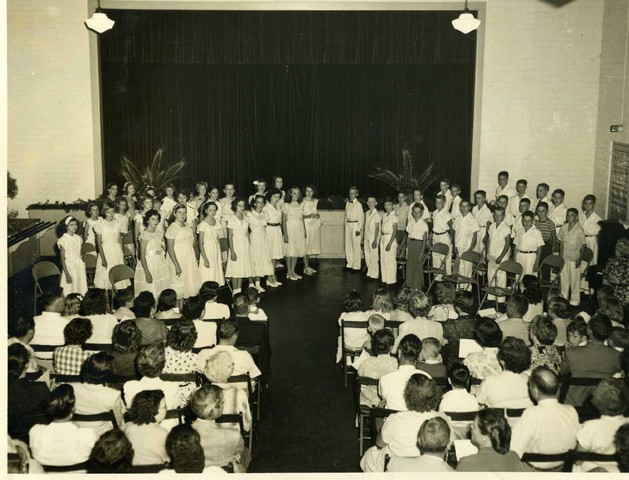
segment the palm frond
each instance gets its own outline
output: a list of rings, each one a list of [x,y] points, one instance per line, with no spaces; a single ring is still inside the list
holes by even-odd
[[[167,184],[182,177],[181,173],[187,164],[185,158],[174,164],[165,166],[163,159],[164,149],[165,148],[161,147],[156,151],[150,164],[140,169],[126,156],[122,154],[120,174],[127,180],[134,183],[142,189],[148,185],[152,185],[158,192]]]
[[[401,171],[397,173],[390,169],[382,167],[376,167],[374,173],[368,175],[369,178],[377,179],[397,191],[411,191],[418,188],[424,191],[434,182],[436,178],[432,173],[434,167],[434,163],[429,165],[417,178],[415,175],[415,161],[408,146],[405,143],[402,148],[402,160]]]

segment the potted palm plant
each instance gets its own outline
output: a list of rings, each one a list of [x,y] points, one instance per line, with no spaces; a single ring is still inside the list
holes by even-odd
[[[182,173],[187,161],[183,159],[172,165],[165,165],[162,160],[164,152],[164,148],[160,147],[155,154],[151,163],[143,168],[136,166],[126,155],[122,155],[120,172],[126,181],[134,183],[140,190],[149,185],[155,187],[156,191],[161,191],[165,185],[174,181],[182,177]]]
[[[367,177],[376,179],[384,183],[392,188],[397,192],[402,191],[407,192],[411,192],[415,189],[419,189],[423,192],[437,179],[432,173],[435,163],[431,163],[420,175],[416,176],[414,165],[414,159],[407,145],[404,144],[402,150],[402,171],[396,172],[388,168],[376,167],[376,171]]]

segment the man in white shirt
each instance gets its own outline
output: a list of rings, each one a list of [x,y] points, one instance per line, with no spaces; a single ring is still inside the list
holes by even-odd
[[[359,190],[355,185],[349,188],[349,199],[345,207],[345,245],[346,269],[356,272],[360,272],[361,268],[361,238],[364,222],[364,215],[362,203],[358,200]]]
[[[432,215],[433,223],[433,229],[432,244],[443,243],[449,247],[449,252],[445,259],[445,268],[446,274],[450,275],[452,270],[452,243],[453,229],[452,231],[453,220],[446,206],[447,200],[443,195],[438,195],[435,200],[436,208]],[[439,254],[433,253],[432,258],[433,266],[438,266],[442,264],[443,256]],[[441,280],[439,275],[436,280]]]
[[[498,183],[499,185],[496,190],[495,200],[497,201],[498,197],[502,195],[506,195],[509,199],[514,196],[517,192],[513,187],[509,185],[509,173],[506,171],[502,171],[498,173]]]
[[[505,221],[505,211],[503,207],[497,206],[493,213],[494,222],[489,226],[486,242],[487,275],[490,282],[495,278],[495,286],[503,288],[506,288],[506,273],[503,271],[498,272],[498,267],[503,261],[508,259],[511,242],[511,230]],[[498,297],[496,302],[504,303],[506,297]],[[492,300],[497,299],[493,295],[489,295],[487,299]]]
[[[439,407],[439,412],[474,412],[478,411],[480,407],[476,397],[467,391],[470,376],[469,369],[463,364],[455,361],[448,369],[448,380],[453,389],[443,394]],[[472,421],[453,421],[452,423],[458,438],[467,438]]]
[[[509,210],[514,216],[517,215],[519,207],[519,202],[524,198],[529,199],[530,204],[532,199],[526,193],[528,182],[524,179],[519,179],[516,184],[516,195],[511,197],[509,201]]]
[[[536,405],[526,409],[521,417],[513,426],[511,440],[511,449],[521,457],[526,453],[560,454],[572,449],[577,445],[577,432],[579,428],[579,420],[577,412],[572,406],[559,404],[557,397],[559,385],[558,377],[550,370],[544,367],[539,367],[532,371],[529,381],[529,392]],[[535,470],[559,470],[562,466],[562,462],[550,463],[529,463]]]
[[[430,212],[423,200],[423,196],[420,189],[415,189],[413,192],[413,203],[410,204],[408,215],[408,220],[412,219],[412,209],[415,204],[421,204],[424,209],[421,217],[424,221],[429,222],[431,221],[431,217]]]
[[[515,260],[523,266],[523,275],[534,275],[538,272],[544,242],[541,232],[533,225],[534,215],[530,210],[522,214],[522,222],[523,228],[515,234]]]
[[[397,355],[399,363],[398,370],[385,375],[380,378],[378,388],[378,392],[386,408],[401,411],[407,411],[404,395],[404,391],[409,378],[416,373],[423,374],[430,378],[429,374],[415,368],[415,362],[420,356],[422,345],[421,341],[416,335],[410,334],[401,339]]]
[[[476,204],[471,211],[478,223],[480,229],[478,233],[477,242],[474,251],[481,253],[483,252],[485,245],[485,239],[487,230],[487,226],[492,220],[492,212],[486,204],[486,192],[482,190],[477,190],[474,195]]]
[[[564,203],[565,193],[562,189],[557,189],[553,191],[551,199],[552,204],[549,204],[549,211],[548,218],[555,224],[556,228],[556,234],[558,234],[561,227],[566,221],[567,208]]]
[[[461,193],[461,187],[457,184],[452,184],[451,189],[450,189],[453,197],[449,211],[453,220],[461,215],[460,209],[460,205],[462,200]]]
[[[43,301],[44,309],[42,314],[34,317],[35,330],[33,338],[30,343],[33,346],[39,345],[62,346],[65,342],[63,331],[69,320],[62,316],[65,308],[65,299],[62,293],[60,292],[50,293],[43,297]],[[36,352],[36,359],[38,364],[45,368],[52,368],[52,351],[48,352]]]

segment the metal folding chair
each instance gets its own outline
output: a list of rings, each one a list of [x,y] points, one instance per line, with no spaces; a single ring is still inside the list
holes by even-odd
[[[446,275],[445,266],[446,259],[450,252],[450,247],[444,243],[436,243],[431,246],[426,254],[426,258],[425,259],[426,265],[423,271],[428,276],[429,282],[429,286],[427,292],[430,292],[436,280],[436,275]],[[432,253],[442,255],[439,265],[434,265]]]
[[[112,267],[109,272],[109,278],[112,289],[111,302],[111,307],[113,310],[113,300],[117,292],[116,283],[125,280],[133,280],[135,271],[125,264],[120,264]]]
[[[455,283],[457,287],[463,284],[475,284],[479,303],[480,303],[480,288],[478,278],[478,269],[481,262],[481,256],[479,253],[471,251],[465,251],[457,259],[454,266],[452,275],[447,275],[443,276],[443,280],[448,282]],[[469,262],[472,266],[471,274],[469,277],[459,274],[460,264],[464,261]]]
[[[586,282],[587,286],[587,290],[588,300],[591,300],[591,288],[590,283],[588,278],[590,271],[590,265],[593,259],[593,251],[589,247],[585,247],[582,257],[581,262],[581,267],[582,271],[581,276],[581,281]]]
[[[364,452],[364,440],[372,440],[368,433],[367,435],[365,430],[370,428],[368,420],[370,417],[370,409],[375,407],[375,405],[369,405],[361,404],[360,400],[362,387],[377,387],[379,383],[379,379],[357,376],[355,384],[355,400],[356,412],[358,423],[359,443],[360,455],[362,456]]]
[[[481,310],[483,304],[489,295],[493,295],[496,297],[510,297],[516,290],[521,281],[523,273],[523,267],[518,262],[506,260],[501,263],[490,281],[488,286],[482,288],[483,296],[478,308],[477,313]],[[506,287],[500,287],[496,285],[497,277],[500,272],[504,272],[506,276]]]
[[[560,276],[565,264],[563,258],[558,255],[553,254],[546,257],[542,262],[537,273],[542,290],[547,290],[544,300],[546,301],[552,290],[558,289],[559,287]],[[549,267],[552,280],[550,281],[544,280],[540,274],[545,266]]]
[[[353,360],[355,357],[360,355],[362,351],[362,347],[358,349],[346,348],[345,345],[345,329],[368,329],[368,321],[349,321],[341,320],[341,334],[342,356],[343,354],[342,362],[344,377],[344,386],[347,387],[348,385],[347,379],[350,374],[352,375],[356,373],[349,369],[348,359]]]
[[[37,299],[42,296],[44,292],[39,282],[44,278],[55,276],[61,277],[61,272],[55,264],[49,261],[41,261],[32,266],[32,275],[35,282],[33,302],[34,314],[37,314]]]

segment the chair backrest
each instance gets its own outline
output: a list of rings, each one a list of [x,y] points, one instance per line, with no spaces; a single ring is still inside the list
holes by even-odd
[[[444,414],[448,416],[452,421],[468,421],[470,422],[474,420],[478,414],[478,411],[468,411],[464,412],[444,412]]]
[[[385,326],[386,328],[395,329],[399,329],[399,328],[403,322],[404,323],[403,321],[395,320],[386,320],[385,322]]]
[[[109,272],[109,278],[112,288],[116,290],[115,284],[121,281],[126,280],[130,280],[134,278],[134,271],[128,265],[123,264],[113,266]]]
[[[428,253],[433,253],[441,255],[446,256],[449,254],[450,248],[447,244],[443,243],[437,243],[433,244]]]
[[[480,263],[482,258],[480,254],[478,252],[470,251],[466,251],[461,254],[459,258],[462,261],[466,261],[471,263],[475,266],[476,266]]]
[[[54,352],[54,350],[64,345],[50,345],[34,344],[30,344],[31,347],[35,352],[46,353]]]
[[[73,465],[63,466],[58,466],[42,465],[42,467],[46,473],[56,473],[69,472],[86,470],[88,461]]]
[[[61,273],[58,267],[53,263],[49,261],[41,261],[32,266],[32,275],[35,282],[39,289],[39,280],[46,277],[53,276],[61,276]]]
[[[589,247],[585,247],[585,248],[582,255],[582,264],[584,263],[588,266],[589,266],[593,259],[593,251]]]
[[[243,383],[247,385],[247,390],[250,397],[253,392],[252,383],[249,373],[245,373],[247,374],[229,376],[231,377],[227,380],[227,383],[232,384]]]
[[[369,325],[368,321],[351,321],[341,320],[341,324],[343,329],[347,328],[360,329],[367,329]]]
[[[136,465],[131,467],[131,470],[127,473],[134,474],[153,474],[157,473],[166,468],[165,464],[155,464],[151,465]]]
[[[81,377],[78,375],[68,375],[52,374],[51,372],[50,376],[52,380],[53,377],[57,383],[81,383]]]
[[[95,255],[87,254],[83,254],[82,258],[84,262],[86,269],[95,269],[96,267],[97,258]]]
[[[379,384],[379,379],[370,378],[368,377],[357,377],[356,380],[358,386],[378,386]]]
[[[73,414],[72,420],[78,422],[93,422],[97,423],[108,422],[112,422],[116,429],[117,425],[116,419],[113,411],[111,409],[110,411],[94,414],[81,414],[77,413]]]
[[[559,402],[563,404],[567,396],[569,390],[571,386],[580,387],[595,387],[601,382],[602,378],[573,377],[572,377],[562,377],[559,382],[561,383],[558,397]]]
[[[197,378],[196,373],[178,374],[169,374],[163,373],[158,376],[163,381],[175,382],[188,383],[196,383]]]
[[[553,254],[554,255],[549,255],[543,259],[538,272],[541,272],[543,266],[548,266],[554,274],[559,274],[563,269],[565,264],[564,260],[561,256]]]
[[[82,346],[83,351],[96,352],[112,352],[113,350],[113,344],[109,343],[105,344],[106,343],[100,344],[102,343],[87,343]]]
[[[241,435],[245,435],[244,427],[243,416],[242,412],[237,414],[224,414],[220,417],[216,419],[216,424],[238,424],[239,426]]]
[[[83,255],[87,253],[96,252],[96,248],[95,247],[92,243],[84,242],[83,244],[82,242],[80,253]]]
[[[506,408],[505,411],[505,416],[511,418],[520,418],[524,412],[525,408]]]
[[[370,425],[370,430],[371,432],[370,436],[372,444],[375,444],[378,434],[378,423],[377,419],[384,419],[393,414],[398,412],[395,410],[377,407],[369,409]]]
[[[521,264],[515,261],[507,260],[501,263],[498,267],[497,271],[502,271],[509,275],[513,275],[516,279],[518,284],[523,272],[523,268]]]
[[[536,463],[549,463],[564,462],[562,470],[563,472],[567,472],[571,471],[572,467],[572,451],[562,452],[564,453],[554,454],[549,454],[533,453],[527,452],[522,455],[522,461],[529,463],[533,462]]]

